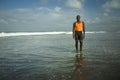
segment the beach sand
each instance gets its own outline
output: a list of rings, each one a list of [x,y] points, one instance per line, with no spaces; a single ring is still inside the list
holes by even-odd
[[[120,37],[118,33],[89,33],[91,34],[86,34],[86,37],[84,41],[83,51],[79,54],[75,53],[74,41],[72,38],[71,34],[59,34],[51,35],[31,36],[27,36],[7,37],[1,37],[0,40],[0,80],[120,80],[120,44]]]

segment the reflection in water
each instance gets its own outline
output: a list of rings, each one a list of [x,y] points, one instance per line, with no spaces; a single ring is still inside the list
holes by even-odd
[[[86,80],[83,78],[85,78],[82,72],[83,64],[84,64],[83,57],[83,53],[81,51],[81,53],[76,55],[75,67],[73,76],[73,80]]]

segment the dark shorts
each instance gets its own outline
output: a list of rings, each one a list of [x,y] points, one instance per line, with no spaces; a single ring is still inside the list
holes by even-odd
[[[83,40],[83,38],[82,31],[75,31],[75,40]]]

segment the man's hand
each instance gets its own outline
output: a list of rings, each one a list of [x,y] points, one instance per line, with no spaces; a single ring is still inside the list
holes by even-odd
[[[74,40],[75,36],[73,33],[73,38]]]
[[[85,39],[85,33],[83,33],[83,39]]]

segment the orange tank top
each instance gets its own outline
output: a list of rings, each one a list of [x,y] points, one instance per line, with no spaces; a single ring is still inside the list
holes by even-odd
[[[82,31],[83,29],[83,22],[82,21],[80,22],[75,22],[75,31]]]

